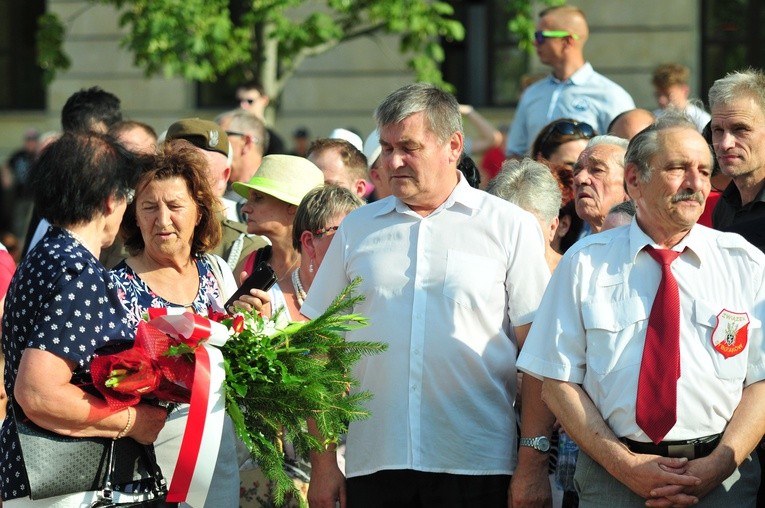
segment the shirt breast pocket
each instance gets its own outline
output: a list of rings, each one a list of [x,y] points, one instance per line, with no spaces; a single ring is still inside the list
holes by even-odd
[[[443,295],[464,307],[476,309],[484,302],[500,296],[491,294],[492,290],[496,285],[501,269],[500,264],[493,259],[484,256],[448,249],[447,254],[445,277],[443,283]]]
[[[622,300],[582,303],[582,318],[586,336],[586,354],[587,368],[602,377],[616,370],[640,364],[642,357],[643,341],[635,338],[646,328],[649,311],[646,301],[638,296]]]
[[[746,378],[748,354],[748,342],[753,331],[761,327],[761,322],[755,318],[750,313],[738,312],[735,308],[727,309],[703,300],[696,300],[694,306],[694,318],[699,329],[704,348],[711,357],[717,377],[721,379],[742,381]]]

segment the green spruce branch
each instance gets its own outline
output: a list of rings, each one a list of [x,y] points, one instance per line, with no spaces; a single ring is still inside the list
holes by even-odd
[[[369,414],[363,404],[373,396],[367,392],[348,394],[349,388],[358,384],[351,374],[351,368],[363,356],[382,353],[388,347],[384,344],[370,341],[346,342],[345,333],[367,325],[368,319],[351,311],[364,296],[353,294],[361,281],[356,279],[344,289],[321,316],[306,323],[293,323],[269,336],[256,326],[245,327],[245,331],[228,341],[222,349],[226,373],[226,389],[227,409],[239,436],[247,446],[266,476],[274,482],[274,502],[281,506],[287,493],[297,493],[294,485],[284,468],[284,455],[280,444],[283,440],[292,443],[299,454],[306,459],[312,450],[322,451],[346,432],[349,422],[367,418]],[[309,417],[314,419],[321,434],[326,437],[324,443],[308,432],[306,422]],[[252,314],[245,317],[251,323],[262,323],[256,315]]]

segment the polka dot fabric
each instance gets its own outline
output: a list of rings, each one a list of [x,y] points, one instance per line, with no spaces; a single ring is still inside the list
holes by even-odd
[[[3,323],[3,350],[6,357],[5,386],[6,392],[12,395],[22,353],[27,347],[44,350],[75,363],[73,377],[89,379],[89,365],[96,351],[107,344],[133,340],[134,334],[109,274],[94,256],[65,230],[51,226],[46,235],[34,249],[29,252],[17,269],[7,296]],[[0,431],[0,493],[5,500],[29,496],[28,487],[17,434],[12,418],[6,418]]]

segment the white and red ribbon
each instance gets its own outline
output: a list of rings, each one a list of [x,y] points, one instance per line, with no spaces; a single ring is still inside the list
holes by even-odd
[[[229,338],[228,329],[222,324],[179,308],[153,308],[148,310],[151,325],[171,336],[195,343],[202,343],[195,351],[195,368],[188,417],[173,475],[169,482],[167,502],[185,502],[194,507],[204,507],[220,446],[225,413],[225,395],[223,389],[225,377],[222,353],[215,346],[222,346]]]

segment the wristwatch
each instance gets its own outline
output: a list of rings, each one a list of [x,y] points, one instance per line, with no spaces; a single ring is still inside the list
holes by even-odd
[[[543,453],[547,453],[550,449],[550,442],[548,438],[544,436],[539,436],[531,438],[526,438],[520,437],[519,442],[520,446],[527,446],[532,448],[538,451]]]

